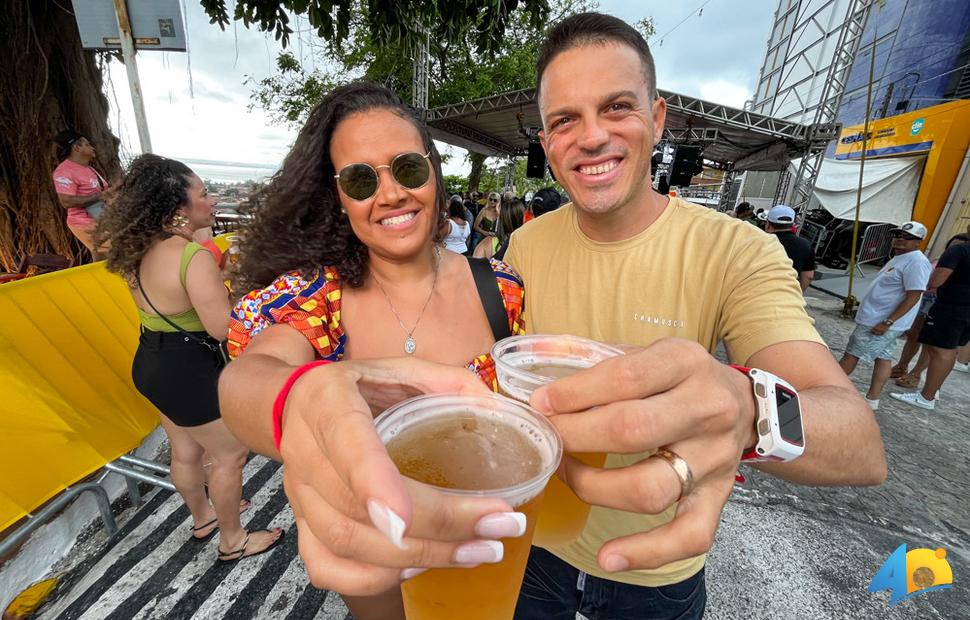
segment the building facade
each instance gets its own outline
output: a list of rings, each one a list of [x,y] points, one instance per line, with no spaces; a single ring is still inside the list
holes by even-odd
[[[879,119],[910,112],[954,100],[970,98],[970,3],[966,0],[873,0],[835,119],[845,126],[864,123],[872,53],[876,53],[869,119]],[[862,4],[856,0],[779,0],[767,45],[757,89],[748,107],[754,112],[804,123],[814,122],[839,41],[839,36],[851,10]],[[747,174],[740,193],[742,199],[749,195],[770,201],[777,198],[778,173]],[[834,154],[834,143],[827,156]]]

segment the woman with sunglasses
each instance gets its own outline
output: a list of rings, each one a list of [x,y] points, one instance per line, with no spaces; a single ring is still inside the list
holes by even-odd
[[[497,234],[497,230],[501,198],[499,194],[495,192],[491,192],[488,197],[485,207],[478,213],[473,226],[474,231],[478,234],[480,239],[495,237]]]
[[[525,206],[523,202],[515,197],[503,199],[500,211],[500,223],[497,236],[484,239],[478,244],[473,253],[473,257],[493,258],[503,261],[512,233],[523,225]]]
[[[233,431],[248,445],[285,462],[284,480],[299,531],[300,550],[312,579],[340,593],[357,620],[404,618],[397,577],[407,568],[427,564],[430,556],[446,566],[497,561],[479,541],[470,543],[479,555],[458,553],[459,542],[430,542],[441,532],[408,531],[408,551],[389,542],[402,518],[379,502],[358,505],[352,501],[355,480],[334,479],[325,459],[325,445],[301,451],[307,436],[287,430],[296,418],[323,432],[317,440],[366,443],[377,438],[371,425],[364,436],[340,433],[348,422],[344,416],[327,417],[347,395],[333,392],[333,368],[313,366],[313,362],[347,360],[332,366],[361,369],[360,360],[409,357],[472,370],[490,387],[494,387],[494,366],[486,354],[496,339],[486,313],[497,311],[506,333],[521,333],[522,285],[518,277],[500,262],[473,262],[441,246],[446,199],[438,154],[428,129],[393,93],[379,86],[359,82],[333,90],[312,112],[276,177],[258,197],[255,220],[243,235],[238,290],[253,290],[237,303],[230,326],[230,352],[240,357],[227,368],[220,383],[221,407]],[[349,558],[367,558],[368,562],[396,568],[391,585]],[[499,504],[457,500],[445,513],[455,516],[465,510],[494,510]],[[517,517],[505,516],[506,529],[464,533],[465,537],[518,534]],[[354,570],[363,570],[366,578],[349,583]],[[360,467],[371,464],[363,447]],[[369,360],[363,368],[387,368]],[[314,578],[324,572],[337,581]],[[396,400],[415,394],[405,391]],[[296,393],[315,395],[308,400]]]

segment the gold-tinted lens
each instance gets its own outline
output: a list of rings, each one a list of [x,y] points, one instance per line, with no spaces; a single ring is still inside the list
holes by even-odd
[[[394,158],[391,164],[391,169],[392,175],[399,184],[408,189],[416,189],[421,187],[428,182],[430,175],[430,165],[427,159],[424,155],[413,152],[403,153]]]
[[[357,200],[364,200],[370,198],[376,193],[378,185],[378,174],[370,165],[360,163],[349,165],[340,170],[338,180],[341,188],[346,195],[352,199]]]

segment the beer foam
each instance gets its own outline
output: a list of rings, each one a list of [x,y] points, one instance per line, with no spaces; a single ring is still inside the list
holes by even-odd
[[[449,489],[483,490],[504,488],[524,483],[541,473],[543,458],[537,447],[517,429],[502,421],[464,414],[446,415],[419,423],[403,431],[387,444],[388,452],[402,474],[418,481]]]
[[[392,459],[404,475],[455,494],[502,497],[513,506],[519,506],[540,495],[559,464],[563,446],[555,429],[542,415],[523,404],[496,394],[476,395],[437,394],[415,397],[388,409],[375,420],[376,428]]]

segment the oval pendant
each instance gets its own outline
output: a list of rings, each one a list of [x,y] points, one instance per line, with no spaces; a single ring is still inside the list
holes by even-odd
[[[409,336],[406,340],[404,344],[404,349],[407,355],[411,355],[415,352],[416,348],[416,343],[413,338]]]

